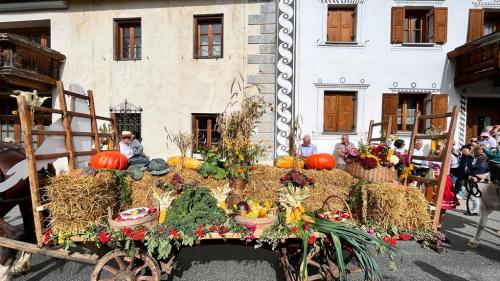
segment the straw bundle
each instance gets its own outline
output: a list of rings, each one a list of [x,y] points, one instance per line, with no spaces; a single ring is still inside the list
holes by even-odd
[[[345,200],[350,192],[351,186],[355,183],[355,179],[344,171],[335,169],[330,171],[328,170],[317,171],[313,170],[303,170],[299,170],[304,173],[309,177],[315,180],[315,185],[310,190],[310,197],[304,201],[305,209],[314,210],[321,208],[325,199],[332,195],[336,195]],[[245,194],[250,197],[260,200],[267,200],[278,201],[278,191],[283,188],[283,184],[280,182],[280,178],[287,173],[290,169],[279,168],[272,166],[258,165],[257,169],[247,185],[245,190]],[[339,210],[344,208],[342,202],[330,204],[331,207],[338,207]]]
[[[427,211],[427,202],[420,192],[414,188],[390,183],[383,184],[368,184],[363,187],[366,193],[365,201],[362,207],[366,209],[363,213],[366,221],[381,229],[388,229],[394,226],[405,228],[411,230],[419,228],[430,228],[430,217]]]
[[[103,221],[106,217],[108,207],[115,207],[118,201],[118,196],[110,172],[101,172],[94,176],[84,174],[80,171],[76,171],[70,173],[62,174],[56,177],[52,178],[50,183],[47,187],[47,196],[51,203],[49,206],[49,211],[51,219],[51,225],[54,232],[61,232],[69,234],[78,234],[92,227],[96,221]]]
[[[154,176],[149,172],[145,172],[143,178],[136,181],[128,178],[131,189],[131,195],[132,201],[130,208],[143,207],[155,207],[159,204],[153,195],[153,190],[160,194],[164,192],[164,187],[171,183],[174,172],[171,172],[163,176]],[[194,170],[184,169],[179,174],[182,176],[184,184],[200,186],[211,188],[223,187],[226,182],[225,180],[218,180],[211,178],[204,178]]]

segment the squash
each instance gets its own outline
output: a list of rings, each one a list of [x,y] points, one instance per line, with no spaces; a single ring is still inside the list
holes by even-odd
[[[281,168],[285,168],[289,169],[293,168],[294,164],[294,157],[292,156],[283,156],[275,159],[275,166]],[[303,160],[299,160],[298,163],[299,168],[304,168],[304,162]]]
[[[89,166],[96,169],[106,169],[125,170],[128,164],[128,160],[126,156],[117,151],[103,151],[105,152],[100,152],[92,156],[92,157],[89,163]]]
[[[331,154],[325,153],[320,153],[318,154],[310,155],[306,160],[305,165],[307,169],[324,170],[324,169],[329,170],[335,168],[336,163],[335,159]]]
[[[183,168],[185,168],[195,170],[201,165],[201,162],[200,161],[190,157],[185,157],[183,163]],[[182,157],[183,156],[175,156],[167,159],[167,164],[171,167],[176,167],[179,162],[181,161]]]

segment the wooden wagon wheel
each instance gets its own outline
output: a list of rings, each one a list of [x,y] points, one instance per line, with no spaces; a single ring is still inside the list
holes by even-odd
[[[144,253],[140,253],[132,257],[131,257],[122,251],[116,250],[104,255],[97,264],[94,269],[91,277],[91,281],[160,281],[161,273],[160,269],[156,261],[148,255]]]

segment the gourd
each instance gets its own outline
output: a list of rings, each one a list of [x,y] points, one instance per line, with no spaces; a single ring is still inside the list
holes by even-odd
[[[306,159],[305,166],[308,169],[322,170],[327,169],[325,170],[330,170],[334,168],[336,164],[335,158],[330,154],[326,153],[321,153],[317,154],[311,155]]]
[[[117,151],[103,151],[105,152],[100,152],[92,156],[92,157],[89,163],[89,166],[96,169],[105,169],[126,170],[128,163],[128,159],[124,155]]]
[[[284,156],[276,158],[275,162],[275,166],[281,168],[285,168],[289,169],[294,167],[294,162],[295,160],[293,156]],[[299,168],[304,168],[304,162],[303,160],[299,160],[298,163]]]
[[[195,170],[201,165],[201,162],[200,161],[193,158],[188,157],[184,157],[183,164],[183,168],[185,168]],[[175,156],[167,159],[167,164],[171,167],[176,167],[179,162],[181,161],[182,157],[183,156]]]

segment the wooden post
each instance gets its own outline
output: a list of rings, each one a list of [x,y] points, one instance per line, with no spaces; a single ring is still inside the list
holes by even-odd
[[[417,134],[418,134],[419,121],[420,115],[420,111],[417,111],[415,117],[415,121],[414,126],[412,132],[412,136],[410,139],[410,144],[408,152],[409,162],[410,165],[411,163],[412,157],[414,150],[415,143]],[[406,177],[405,180],[404,184],[407,185],[408,185],[408,177]]]
[[[392,132],[392,115],[389,115],[388,120],[386,122],[388,122],[387,125],[386,134],[385,138],[386,136],[386,142],[388,142],[390,138],[390,136]],[[383,127],[382,127],[382,131],[383,131]],[[383,125],[385,122],[382,125],[383,126]]]
[[[112,120],[112,128],[114,136],[114,146],[115,146],[114,150],[119,151],[120,151],[119,141],[120,143],[119,135],[116,118],[116,114],[114,113],[113,112],[111,116]]]
[[[41,199],[40,195],[35,153],[32,142],[32,117],[31,119],[32,112],[28,110],[24,96],[18,96],[17,99],[22,130],[22,136],[24,141],[25,153],[28,166],[30,190],[32,205],[32,210],[34,217],[34,222],[37,245],[41,247],[43,242],[42,223],[43,219],[40,212],[36,210],[41,204]]]
[[[101,151],[100,143],[100,139],[97,125],[97,121],[96,117],[93,92],[92,90],[88,90],[87,92],[89,100],[89,107],[90,113],[92,117],[91,121],[92,131],[94,135],[94,146],[97,153]]]
[[[373,132],[373,128],[374,120],[370,120],[369,125],[369,129],[367,139],[367,144],[370,144],[371,142]]]
[[[439,225],[440,216],[441,212],[441,205],[445,187],[446,183],[446,179],[451,164],[450,157],[453,146],[454,136],[456,128],[458,115],[458,108],[456,104],[453,108],[451,118],[451,122],[448,133],[448,137],[445,144],[446,149],[445,153],[442,157],[443,161],[441,165],[441,169],[438,181],[439,183],[436,197],[434,202],[436,209],[434,214],[433,223],[433,228],[437,229]]]
[[[71,171],[76,169],[76,161],[74,153],[73,141],[72,139],[71,124],[70,117],[67,110],[67,106],[64,91],[63,85],[61,81],[57,81],[56,83],[59,100],[60,104],[60,108],[63,112],[62,119],[63,117],[63,127],[65,132],[66,140],[65,139],[67,154],[68,152],[68,162],[69,170]]]

